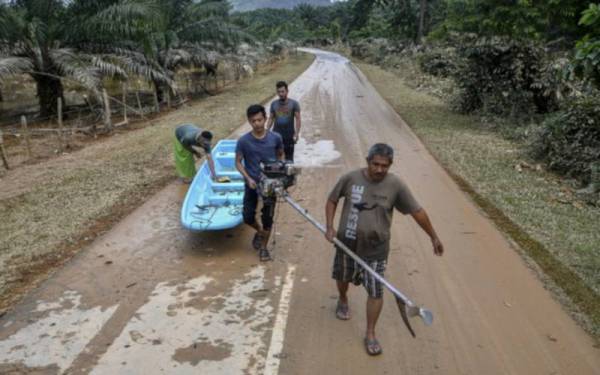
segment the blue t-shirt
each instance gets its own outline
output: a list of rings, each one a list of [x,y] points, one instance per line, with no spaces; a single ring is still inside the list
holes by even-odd
[[[283,144],[281,136],[279,134],[267,131],[265,135],[262,139],[256,139],[250,131],[238,139],[236,150],[236,154],[241,154],[244,164],[244,166],[251,178],[258,182],[260,175],[260,162],[274,161],[277,160],[277,155],[278,151],[283,150]]]
[[[297,101],[288,98],[284,103],[278,99],[272,102],[270,109],[271,114],[275,119],[273,130],[282,136],[284,143],[293,143],[293,138],[295,131],[295,114],[300,112],[300,106]]]

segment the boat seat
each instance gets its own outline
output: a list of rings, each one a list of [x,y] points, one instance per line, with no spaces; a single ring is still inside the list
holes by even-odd
[[[231,182],[223,183],[221,183],[213,181],[211,183],[211,188],[215,191],[217,192],[222,191],[243,191],[244,189],[244,182],[241,180],[232,180]],[[219,173],[217,174],[220,176],[224,176],[223,174]]]
[[[242,176],[236,169],[230,170],[226,170],[218,169],[217,168],[216,173],[218,177],[229,177],[232,181],[239,180],[243,180]]]
[[[224,193],[220,194],[214,194],[209,197],[209,203],[214,205],[225,206],[228,204],[231,205],[239,205],[243,204],[243,197],[244,193],[242,191],[238,192],[229,192],[225,194]]]
[[[215,152],[217,153],[213,154],[213,157],[218,160],[223,159],[235,160],[235,152]]]

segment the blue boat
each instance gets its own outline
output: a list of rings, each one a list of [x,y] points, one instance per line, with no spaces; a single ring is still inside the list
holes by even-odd
[[[242,223],[243,219],[242,214],[244,190],[244,182],[242,176],[235,167],[235,156],[236,140],[221,140],[216,144],[211,153],[214,163],[216,173],[218,177],[228,177],[231,181],[223,183],[212,181],[207,161],[205,160],[196,174],[191,184],[184,200],[181,212],[181,223],[185,228],[195,232],[222,230],[232,228]]]

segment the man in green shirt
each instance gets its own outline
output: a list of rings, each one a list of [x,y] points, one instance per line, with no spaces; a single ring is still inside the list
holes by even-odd
[[[332,243],[335,236],[364,260],[378,273],[383,277],[389,252],[390,230],[394,208],[405,215],[409,214],[430,237],[435,255],[441,256],[444,250],[443,246],[431,224],[427,214],[414,198],[406,184],[397,176],[388,172],[393,160],[393,150],[388,144],[378,143],[370,148],[367,159],[367,168],[355,170],[341,177],[329,195],[326,205],[326,238]],[[377,355],[383,353],[375,334],[375,326],[383,306],[383,285],[361,267],[340,249],[336,249],[332,276],[336,280],[339,296],[336,312],[337,319],[346,320],[350,318],[347,293],[350,282],[364,286],[368,294],[367,305],[367,327],[365,341],[365,346],[368,354]],[[345,199],[337,234],[333,226],[336,209],[340,197]]]
[[[216,175],[214,167],[214,163],[211,156],[211,142],[213,137],[211,132],[202,129],[192,124],[184,124],[177,127],[175,133],[174,146],[176,170],[179,176],[185,180],[191,180],[196,174],[194,155],[201,157],[201,150],[205,152],[212,178],[216,180]]]

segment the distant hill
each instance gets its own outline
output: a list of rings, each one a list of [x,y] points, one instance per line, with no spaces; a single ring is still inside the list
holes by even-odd
[[[327,6],[332,4],[332,0],[229,0],[233,7],[233,11],[249,11],[262,8],[285,8],[289,9],[293,8],[298,5],[303,4],[307,4],[315,6]]]

